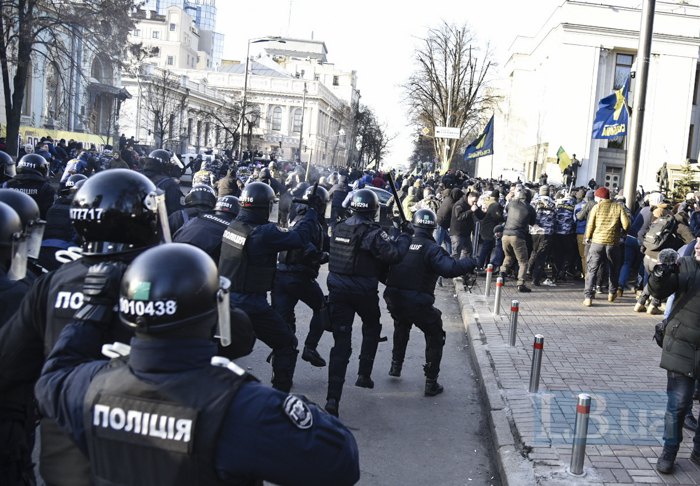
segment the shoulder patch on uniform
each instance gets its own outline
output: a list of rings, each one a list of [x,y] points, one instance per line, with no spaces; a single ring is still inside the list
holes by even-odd
[[[379,232],[380,235],[383,240],[388,241],[390,238],[388,234],[383,230]]]
[[[301,429],[309,429],[313,424],[313,416],[309,407],[302,399],[294,395],[288,395],[284,401],[283,406],[284,412],[295,426]]]

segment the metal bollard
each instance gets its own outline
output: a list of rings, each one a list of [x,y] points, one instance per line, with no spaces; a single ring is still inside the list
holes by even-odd
[[[485,291],[484,295],[486,299],[487,298],[490,297],[490,289],[493,273],[493,266],[492,264],[488,264],[486,270]]]
[[[542,357],[544,341],[544,336],[538,333],[535,337],[533,345],[533,352],[530,376],[529,393],[538,393],[540,377],[540,373]]]
[[[569,471],[571,474],[579,476],[583,475],[583,467],[585,456],[591,399],[590,395],[583,393],[578,395],[577,411],[575,424],[574,435]]]
[[[494,316],[499,316],[501,308],[500,304],[501,302],[501,292],[503,284],[503,278],[498,277],[496,281],[496,286],[493,313]]]
[[[510,334],[509,332],[509,343],[511,347],[515,346],[517,331],[517,325],[519,309],[519,300],[512,300],[511,303]]]

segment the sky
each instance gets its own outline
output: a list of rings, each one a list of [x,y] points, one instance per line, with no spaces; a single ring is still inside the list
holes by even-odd
[[[444,21],[457,25],[467,24],[481,44],[489,43],[500,66],[504,64],[509,47],[516,35],[533,35],[563,0],[433,0],[422,2],[414,0],[355,0],[351,2],[340,2],[324,0],[259,0],[255,2],[236,0],[217,0],[217,30],[225,35],[224,59],[244,60],[247,39],[265,36],[281,36],[324,41],[328,50],[328,60],[340,69],[357,71],[357,86],[361,94],[361,103],[371,107],[390,135],[396,135],[390,146],[386,161],[389,165],[406,164],[412,152],[415,129],[407,124],[408,117],[401,87],[415,68],[413,61],[415,49],[430,28],[437,27]],[[256,52],[256,45],[251,45],[251,55]],[[499,76],[501,67],[497,67],[494,75]]]

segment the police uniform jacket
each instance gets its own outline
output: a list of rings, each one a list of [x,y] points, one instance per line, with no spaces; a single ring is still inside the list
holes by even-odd
[[[173,236],[174,242],[191,244],[201,249],[211,256],[216,263],[220,257],[223,234],[233,218],[230,213],[217,212],[212,214],[203,214],[185,223]]]
[[[210,366],[217,345],[208,340],[196,339],[145,340],[132,338],[128,365],[114,371],[115,364],[104,360],[91,361],[91,354],[84,350],[99,350],[101,341],[101,329],[90,322],[76,322],[66,327],[47,362],[35,391],[41,410],[68,430],[80,449],[89,453],[97,473],[97,460],[103,461],[99,468],[118,475],[129,484],[148,484],[149,478],[175,477],[171,484],[184,484],[177,471],[166,470],[169,463],[182,466],[180,471],[197,471],[195,484],[259,484],[259,480],[288,485],[354,484],[360,477],[357,445],[351,433],[335,418],[300,398],[279,392],[243,375],[236,375],[228,369]],[[136,431],[137,408],[144,389],[157,399],[150,401],[151,425],[154,414],[158,415],[158,425]],[[238,389],[216,407],[197,399],[197,395],[225,394],[230,386]],[[156,450],[143,447],[144,439],[137,436],[138,449],[134,452],[122,445],[132,441],[134,435],[147,435]],[[103,373],[113,374],[122,373],[127,386],[100,379]],[[110,464],[115,456],[105,455],[114,447],[124,455],[116,457],[129,461]],[[159,454],[160,462],[147,462],[146,457]],[[187,416],[197,418],[185,428]],[[160,470],[154,470],[154,464],[160,464]],[[209,416],[203,410],[214,410]]]
[[[434,293],[435,285],[438,277],[453,278],[473,271],[476,265],[475,259],[469,257],[459,260],[452,258],[444,248],[436,243],[430,230],[426,231],[418,229],[413,237],[407,253],[399,263],[391,266],[387,278],[385,295],[394,296],[394,300],[400,298],[402,304],[410,307],[431,306],[435,301]]]
[[[160,190],[164,191],[165,195],[166,214],[170,215],[182,208],[182,203],[184,199],[182,192],[178,183],[173,178],[163,174],[154,172],[152,170],[144,169],[143,174],[147,176],[156,186]]]
[[[412,239],[407,233],[401,233],[394,240],[383,230],[379,224],[361,214],[355,214],[346,220],[336,225],[331,240],[329,268],[329,274],[327,280],[329,290],[354,294],[363,294],[367,292],[376,292],[378,288],[379,277],[383,272],[385,266],[398,263],[405,255]],[[336,262],[347,264],[348,268],[341,271],[335,268]],[[341,246],[339,238],[350,240],[347,245]],[[355,235],[355,241],[351,235]]]
[[[54,202],[56,197],[56,190],[52,187],[47,178],[39,174],[27,173],[25,174],[18,174],[12,179],[6,182],[3,187],[17,190],[26,194],[33,198],[39,207],[41,219],[46,219],[47,212]]]
[[[279,257],[278,272],[297,275],[310,278],[315,280],[318,276],[321,264],[325,263],[323,253],[328,251],[329,247],[329,238],[324,218],[321,222],[317,221],[310,242],[313,246],[313,249],[308,247],[280,252]],[[306,207],[302,207],[298,212],[296,217],[291,226],[294,227],[298,221],[302,219],[306,213]]]

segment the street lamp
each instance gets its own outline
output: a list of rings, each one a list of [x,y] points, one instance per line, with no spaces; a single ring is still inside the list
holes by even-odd
[[[243,130],[245,119],[245,115],[247,96],[247,88],[249,71],[250,47],[251,43],[255,44],[256,43],[273,42],[286,43],[285,40],[278,36],[273,37],[269,36],[260,38],[248,39],[247,44],[246,59],[244,75],[244,84],[241,110],[240,129],[240,134],[238,144],[238,152],[242,163],[242,146]]]
[[[331,166],[335,166],[335,162],[337,151],[337,149],[340,138],[345,136],[345,130],[341,127],[338,131],[337,135],[335,135],[336,139],[333,151],[333,154]]]

